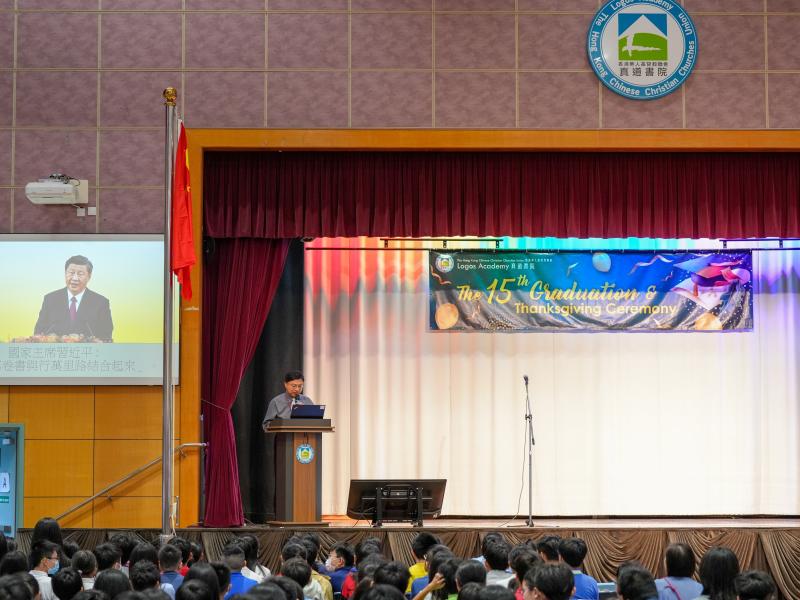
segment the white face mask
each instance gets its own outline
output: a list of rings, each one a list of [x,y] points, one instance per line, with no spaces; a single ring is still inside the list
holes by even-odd
[[[326,570],[331,571],[336,570],[336,567],[334,567],[333,562],[333,558],[329,557],[325,562],[325,566]]]

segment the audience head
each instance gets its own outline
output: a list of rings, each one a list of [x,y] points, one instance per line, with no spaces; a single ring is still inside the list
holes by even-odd
[[[328,560],[326,562],[326,567],[328,571],[334,571],[338,569],[352,567],[354,563],[354,557],[352,547],[346,544],[341,543],[335,545],[331,550]]]
[[[509,565],[508,557],[511,547],[504,539],[496,542],[492,542],[486,545],[484,556],[488,567],[493,570],[499,570],[503,571],[507,569]]]
[[[11,575],[17,573],[22,573],[26,572],[30,569],[28,556],[27,558],[21,551],[11,551],[6,554],[0,562],[0,576]]]
[[[294,600],[294,597],[288,597],[282,588],[272,582],[272,580],[265,581],[249,589],[247,593],[239,596],[239,600]]]
[[[158,551],[158,563],[162,572],[173,571],[179,570],[182,565],[181,552],[177,546],[168,543],[163,545]]]
[[[427,532],[421,532],[413,539],[411,546],[412,553],[416,561],[422,561],[429,549],[435,545],[439,544],[439,540],[433,535]]]
[[[456,594],[458,590],[455,577],[458,568],[463,561],[459,558],[451,557],[443,561],[437,568],[437,575],[443,579],[444,583],[444,587],[434,592],[434,597],[445,599],[452,594]]]
[[[467,584],[476,583],[482,586],[485,585],[487,573],[484,565],[479,560],[466,560],[460,564],[456,572],[455,577],[457,586],[461,591]]]
[[[689,545],[684,543],[673,543],[668,546],[665,552],[665,558],[667,577],[680,577],[689,578],[694,575],[695,567],[695,557],[694,553]]]
[[[25,579],[21,574],[15,575],[6,575],[0,576],[0,600],[33,600],[34,596],[34,592],[28,585]]]
[[[303,560],[307,560],[308,552],[303,544],[298,540],[297,542],[290,540],[282,547],[281,554],[282,561],[286,561],[293,558],[302,558]]]
[[[541,565],[542,561],[538,554],[526,544],[521,544],[511,549],[509,553],[509,565],[515,574],[517,581],[521,584],[526,574],[530,569]]]
[[[549,563],[541,566],[536,572],[534,579],[534,583],[533,596],[539,600],[567,600],[571,597],[574,587],[574,577],[571,569],[565,563]]]
[[[232,542],[225,546],[222,551],[222,559],[231,572],[240,572],[246,564],[244,549],[238,543]]]
[[[481,588],[478,596],[479,600],[515,600],[515,593],[509,588],[497,585],[489,585]]]
[[[191,546],[189,541],[184,538],[177,536],[171,538],[167,543],[176,547],[180,550],[181,556],[181,561],[183,565],[187,564],[191,553]]]
[[[772,597],[776,590],[775,584],[770,575],[762,571],[750,570],[741,573],[735,579],[735,589],[739,600],[767,600]]]
[[[141,542],[136,545],[129,556],[129,564],[132,565],[142,560],[146,560],[158,565],[159,561],[158,556],[158,552],[152,544],[144,542]]]
[[[115,546],[120,550],[120,561],[122,565],[128,565],[131,553],[138,543],[136,541],[130,534],[120,532],[113,535],[109,538],[109,542]]]
[[[184,578],[184,583],[188,581],[195,580],[203,581],[209,588],[215,600],[220,597],[220,587],[217,572],[211,564],[203,562],[199,562],[192,565],[188,571]],[[227,593],[227,584],[225,590]]]
[[[127,591],[119,594],[116,600],[146,600],[146,598],[142,592],[132,591]]]
[[[94,589],[106,593],[108,596],[109,600],[115,600],[118,596],[124,592],[132,590],[130,581],[126,575],[119,569],[106,569],[99,572],[95,580]]]
[[[29,556],[29,569],[34,570],[45,571],[51,574],[57,572],[59,566],[58,547],[55,543],[45,540],[41,540],[32,544]]]
[[[277,576],[271,578],[269,581],[282,589],[286,597],[286,600],[304,600],[303,590],[299,584],[293,580],[283,576]]]
[[[381,565],[376,569],[373,575],[373,580],[376,585],[384,584],[393,586],[405,594],[410,578],[410,573],[406,565],[398,561],[392,561]]]
[[[376,538],[366,538],[357,544],[354,551],[354,564],[358,564],[368,556],[375,554],[382,554],[382,542]]]
[[[221,597],[225,595],[228,591],[230,586],[231,571],[222,561],[217,561],[209,563],[216,573]]]
[[[129,568],[130,576],[130,580],[133,590],[138,591],[142,591],[149,588],[160,587],[160,572],[157,566],[150,561],[142,560],[135,563]]]
[[[97,561],[95,555],[91,552],[83,550],[80,550],[74,554],[71,560],[71,566],[76,569],[80,573],[82,577],[90,578],[95,576],[97,572]]]
[[[559,556],[558,549],[561,538],[555,535],[547,535],[549,536],[544,536],[536,542],[536,548],[541,558],[546,562],[555,562],[559,560]]]
[[[203,547],[199,543],[191,541],[190,544],[191,553],[190,566],[194,564],[203,560],[204,556]],[[256,540],[256,547],[258,550],[257,544]]]
[[[143,600],[171,600],[170,596],[165,592],[158,587],[154,587],[143,590],[137,593],[142,596]]]
[[[430,549],[426,557],[426,563],[428,566],[428,573],[429,581],[432,581],[438,571],[440,565],[447,560],[454,557],[453,553],[447,546],[441,545],[436,545]]]
[[[481,541],[481,555],[485,557],[485,551],[488,544],[503,541],[505,541],[505,539],[501,533],[497,532],[487,532]]]
[[[458,593],[458,600],[479,600],[481,591],[484,587],[484,585],[476,582],[469,582],[462,585]],[[470,562],[479,562],[477,561],[467,561]]]
[[[218,596],[214,597],[211,590],[206,584],[206,583],[198,579],[188,581],[184,581],[176,591],[175,596],[175,600],[218,600]]]
[[[703,586],[703,594],[708,596],[712,600],[734,600],[736,596],[734,581],[740,570],[738,560],[735,554],[728,547],[711,547],[702,558],[699,569],[699,579]]]
[[[0,535],[0,561],[11,549],[9,546],[9,542],[5,535]]]
[[[282,576],[287,577],[298,583],[303,588],[308,585],[311,579],[311,569],[305,557],[306,556],[291,558],[283,562],[281,566],[280,573]]]
[[[319,548],[314,542],[311,538],[304,536],[301,540],[301,545],[305,548],[306,552],[306,559],[309,565],[312,569],[316,570],[317,556],[319,552]]]
[[[244,600],[294,600],[294,596],[288,596],[284,590],[270,579],[269,581],[265,581],[253,587],[245,594],[239,597]]]
[[[74,596],[73,600],[109,600],[109,596],[104,592],[100,590],[94,589],[84,590],[80,592]]]
[[[100,572],[109,569],[118,569],[121,565],[121,560],[122,554],[120,549],[115,545],[111,543],[104,543],[97,546],[93,552],[97,561],[97,567]]]
[[[56,597],[60,600],[71,600],[79,592],[83,589],[83,584],[80,572],[71,567],[63,568],[51,578],[52,590]]]
[[[32,534],[31,541],[31,545],[43,540],[46,540],[59,546],[63,546],[63,538],[60,526],[56,520],[50,517],[46,517],[39,520],[35,525]]]
[[[561,558],[566,564],[574,569],[578,569],[583,562],[588,551],[587,544],[583,539],[576,537],[568,537],[560,540],[558,546],[558,552]]]
[[[74,556],[74,554],[80,550],[80,546],[75,542],[71,540],[65,540],[62,547],[63,552],[66,557],[70,559]],[[0,536],[4,539],[4,536]]]
[[[358,584],[366,580],[372,581],[375,571],[381,566],[387,563],[389,561],[380,554],[373,554],[367,556],[358,564],[355,578]]]
[[[240,536],[238,539],[245,553],[245,558],[247,566],[250,570],[254,570],[259,564],[259,544],[256,537],[248,534]]]
[[[389,585],[382,584],[380,585],[374,585],[368,590],[364,596],[364,600],[404,600],[405,596],[403,592],[399,591],[396,587]]]
[[[27,584],[31,590],[34,598],[40,598],[40,587],[37,578],[27,571],[23,573],[16,574],[23,579]]]
[[[632,561],[627,563],[623,563],[618,570],[616,585],[618,597],[623,600],[646,600],[651,598],[658,597],[658,593],[653,576],[644,566],[637,562]]]

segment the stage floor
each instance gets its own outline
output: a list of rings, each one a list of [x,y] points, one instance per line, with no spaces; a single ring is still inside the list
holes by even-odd
[[[608,518],[534,517],[533,529],[600,529],[607,530],[618,529],[622,530],[633,529],[715,529],[785,529],[800,528],[800,517],[778,517],[772,516],[750,517],[730,517],[624,517]],[[424,527],[438,529],[513,529],[526,528],[526,517],[518,518],[513,520],[492,518],[466,518],[446,517],[424,521]],[[357,521],[341,515],[324,515],[323,520],[332,528],[371,528],[370,521]],[[412,528],[412,524],[394,523],[385,523],[383,528]]]

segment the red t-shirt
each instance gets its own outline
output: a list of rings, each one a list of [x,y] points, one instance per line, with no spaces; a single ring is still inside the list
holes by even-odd
[[[354,573],[350,572],[347,576],[342,585],[341,594],[343,598],[348,599],[352,596],[355,590],[356,586],[355,578]]]

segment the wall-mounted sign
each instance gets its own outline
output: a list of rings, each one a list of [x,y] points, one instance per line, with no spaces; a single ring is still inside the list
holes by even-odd
[[[690,17],[680,5],[669,0],[610,0],[595,14],[588,35],[588,52],[591,66],[604,85],[616,93],[629,98],[646,100],[660,98],[678,89],[688,77],[696,63],[698,47],[695,27]]]

